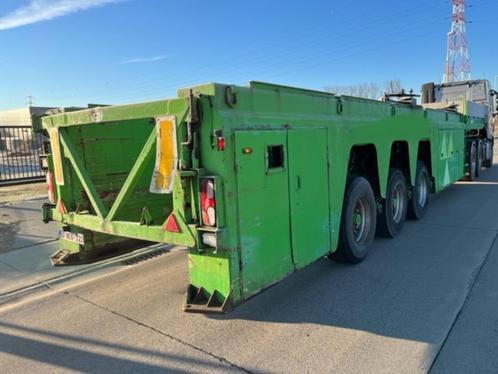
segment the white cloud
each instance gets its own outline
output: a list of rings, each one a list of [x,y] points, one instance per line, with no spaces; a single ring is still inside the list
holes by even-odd
[[[132,64],[139,63],[143,63],[152,62],[161,61],[166,59],[166,56],[155,56],[151,57],[140,57],[122,61],[117,64],[119,65]]]
[[[46,21],[80,11],[95,7],[103,6],[109,4],[121,2],[126,0],[31,0],[25,5],[20,7],[5,15],[0,17],[0,30],[4,30],[14,28],[39,22]]]

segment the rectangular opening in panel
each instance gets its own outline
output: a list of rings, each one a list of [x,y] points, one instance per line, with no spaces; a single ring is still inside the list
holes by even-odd
[[[280,169],[284,167],[284,150],[283,145],[271,145],[267,147],[267,166],[269,170],[274,169]]]

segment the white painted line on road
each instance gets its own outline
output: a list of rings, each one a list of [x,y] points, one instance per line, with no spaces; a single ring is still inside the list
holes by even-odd
[[[483,182],[477,181],[470,182],[466,181],[459,181],[454,183],[454,184],[459,185],[497,185],[498,187],[498,182],[491,182],[481,181]]]

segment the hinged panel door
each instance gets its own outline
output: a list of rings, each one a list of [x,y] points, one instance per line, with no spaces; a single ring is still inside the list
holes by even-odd
[[[463,142],[464,136],[463,131],[459,129],[454,130],[452,129],[445,129],[443,130],[439,130],[439,148],[440,152],[439,171],[439,184],[440,188],[445,187],[458,180],[463,177],[463,171],[462,169],[464,153],[464,146]]]
[[[297,268],[303,267],[328,253],[331,249],[330,242],[329,186],[327,129],[304,129],[302,130],[290,130],[288,134],[289,176],[289,182],[291,213],[291,232],[294,262]]]
[[[246,295],[250,295],[258,291],[262,288],[278,280],[293,271],[291,251],[289,212],[289,200],[287,146],[287,131],[282,130],[252,131],[236,131],[235,136],[235,157],[237,174],[238,214],[242,267],[242,276],[243,290]]]

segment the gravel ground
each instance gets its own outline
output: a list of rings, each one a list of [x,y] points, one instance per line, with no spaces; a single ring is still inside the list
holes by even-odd
[[[37,183],[17,185],[7,186],[0,186],[0,204],[10,204],[25,200],[34,198],[39,197],[46,196],[47,192],[46,185],[43,181],[42,183]]]

